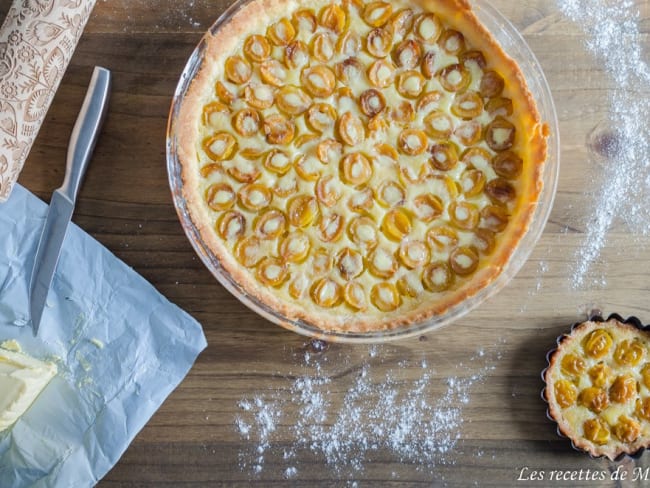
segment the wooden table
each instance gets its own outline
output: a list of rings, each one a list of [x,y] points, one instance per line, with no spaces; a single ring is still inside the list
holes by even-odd
[[[203,324],[209,345],[187,378],[140,433],[114,469],[100,482],[101,487],[152,486],[276,485],[335,486],[358,480],[362,486],[401,485],[498,486],[516,484],[524,468],[545,472],[547,481],[551,471],[616,470],[617,464],[580,455],[555,434],[555,427],[545,416],[540,373],[556,337],[593,309],[650,319],[647,273],[650,269],[650,239],[633,235],[618,220],[607,235],[607,243],[581,290],[571,286],[572,268],[598,197],[597,187],[589,182],[604,169],[589,159],[585,141],[591,129],[608,115],[611,78],[585,48],[586,35],[547,0],[492,1],[523,33],[543,66],[557,104],[562,138],[562,169],[555,206],[542,239],[517,277],[499,294],[455,324],[423,337],[380,346],[369,360],[369,346],[332,345],[316,359],[323,363],[330,357],[331,402],[338,403],[363,364],[370,364],[374,381],[380,381],[388,371],[401,371],[403,392],[411,388],[425,360],[435,381],[487,371],[484,379],[471,386],[469,403],[462,406],[463,421],[458,430],[460,437],[449,462],[424,471],[388,452],[377,452],[361,473],[339,474],[320,457],[305,450],[296,453],[297,475],[285,481],[281,450],[292,443],[292,418],[280,425],[273,451],[259,475],[241,467],[240,455],[255,447],[235,429],[235,417],[242,412],[237,402],[263,392],[287,389],[310,341],[272,325],[244,307],[213,279],[194,253],[178,221],[168,189],[164,146],[168,109],[179,74],[199,38],[230,2],[226,0],[103,0],[98,3],[19,181],[45,201],[62,180],[67,142],[94,64],[114,70],[114,91],[107,122],[86,179],[73,220]],[[648,49],[649,2],[638,0],[644,46]],[[640,459],[622,461],[623,470],[650,466],[647,454]],[[589,486],[615,486],[615,481],[584,483]],[[7,12],[10,0],[1,0],[0,11]],[[571,481],[552,485],[576,485]]]

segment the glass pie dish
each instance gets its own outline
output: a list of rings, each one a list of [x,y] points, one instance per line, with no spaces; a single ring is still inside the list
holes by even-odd
[[[460,288],[464,293],[462,300],[455,302],[436,313],[430,313],[422,318],[400,323],[405,324],[393,327],[359,330],[330,329],[319,326],[314,322],[283,312],[281,307],[271,306],[241,280],[242,272],[237,278],[228,267],[229,263],[214,252],[214,247],[202,233],[201,228],[192,217],[191,203],[184,191],[183,165],[179,153],[183,150],[179,133],[183,132],[186,123],[179,123],[180,113],[193,81],[198,78],[209,59],[209,39],[218,35],[240,11],[256,0],[237,1],[216,22],[191,56],[181,76],[172,104],[167,133],[167,165],[174,203],[185,232],[199,256],[218,281],[247,306],[265,318],[295,332],[331,341],[348,342],[378,342],[417,335],[449,323],[464,315],[505,286],[522,266],[542,232],[551,209],[557,183],[559,164],[559,137],[556,115],[550,91],[540,66],[529,48],[513,26],[485,1],[474,2],[475,14],[502,48],[517,64],[527,83],[527,87],[536,104],[541,120],[545,122],[548,134],[546,163],[540,165],[538,178],[542,185],[541,191],[525,211],[530,217],[517,231],[516,246],[508,247],[506,263],[497,265],[497,274],[471,288]],[[245,62],[239,57],[232,76],[247,75]],[[388,226],[390,231],[398,234],[402,222],[397,220]],[[223,150],[225,142],[213,139],[215,151]],[[322,294],[331,289],[316,287],[317,283],[324,283],[324,278],[311,287]],[[364,256],[364,263],[372,267],[369,256]],[[467,262],[467,255],[462,255],[457,263]],[[412,148],[408,145],[399,149],[403,153]],[[400,211],[387,214],[403,217]],[[385,219],[381,226],[384,233],[386,223]],[[436,285],[431,277],[430,286]],[[400,310],[391,309],[396,315]]]

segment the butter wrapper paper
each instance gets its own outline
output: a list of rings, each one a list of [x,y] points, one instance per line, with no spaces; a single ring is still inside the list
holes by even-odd
[[[29,322],[28,286],[34,257],[48,206],[17,184],[11,198],[0,206],[0,341],[16,339],[31,356],[56,362],[59,373],[27,412],[12,428],[0,433],[0,484],[2,488],[33,487],[92,487],[113,467],[133,439],[187,373],[206,343],[200,324],[161,295],[146,281],[92,238],[74,225],[69,228],[38,336],[34,339]]]
[[[0,202],[7,200],[17,179],[40,128],[95,4],[95,0],[14,0],[0,29]]]

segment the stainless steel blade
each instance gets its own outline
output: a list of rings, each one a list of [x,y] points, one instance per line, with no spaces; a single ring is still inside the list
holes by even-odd
[[[46,304],[48,294],[57,265],[68,226],[74,210],[74,204],[68,197],[57,189],[52,196],[49,210],[35,258],[31,282],[30,309],[34,335],[37,334],[44,308]]]
[[[62,186],[53,193],[48,214],[36,254],[30,287],[30,309],[33,334],[37,335],[46,302],[68,226],[72,216],[77,196],[93,151],[107,110],[111,83],[110,71],[97,66],[94,71],[80,112],[72,132],[68,149],[65,178]]]

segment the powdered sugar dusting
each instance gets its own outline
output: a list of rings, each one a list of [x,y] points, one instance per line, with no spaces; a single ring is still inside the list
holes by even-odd
[[[142,11],[150,14],[149,22],[146,27],[155,31],[179,30],[189,28],[201,31],[206,28],[195,15],[202,9],[206,9],[207,1],[187,0],[180,2],[170,2],[146,0],[128,0],[128,2],[117,2],[113,0],[101,0],[100,4],[105,9],[104,14],[111,21],[119,19],[123,32],[131,32],[143,27],[141,21]],[[151,22],[152,18],[159,22]]]
[[[308,454],[327,464],[338,476],[352,478],[363,471],[368,463],[375,462],[388,453],[395,462],[410,462],[418,469],[433,469],[436,465],[453,463],[453,453],[461,434],[463,421],[463,409],[470,401],[472,387],[483,380],[494,368],[483,350],[479,350],[466,365],[460,364],[455,375],[450,377],[439,377],[424,359],[414,362],[403,360],[395,367],[382,372],[381,359],[377,360],[379,348],[375,345],[369,349],[368,358],[347,377],[337,375],[326,361],[306,353],[303,359],[304,373],[287,380],[286,386],[271,392],[260,392],[238,403],[239,413],[235,420],[235,427],[240,436],[248,442],[249,448],[239,456],[241,469],[257,475],[264,469],[267,455],[283,446],[280,473],[286,479],[300,478],[299,454]],[[278,469],[276,456],[272,469]],[[342,403],[333,400],[342,397]]]
[[[577,289],[583,287],[590,268],[597,261],[606,242],[607,234],[617,219],[622,220],[631,231],[647,235],[650,231],[650,207],[644,204],[650,192],[650,160],[646,157],[650,152],[650,126],[647,115],[650,111],[650,69],[644,60],[639,27],[640,14],[632,0],[602,0],[587,2],[580,0],[557,0],[561,11],[582,28],[589,36],[586,46],[602,63],[615,82],[615,87],[610,94],[610,116],[593,130],[588,141],[592,162],[601,162],[604,173],[599,187],[594,193],[597,199],[586,231],[584,243],[578,251],[572,282]]]
[[[254,473],[260,473],[263,468],[266,453],[270,446],[271,437],[275,431],[279,417],[279,411],[276,404],[258,396],[251,400],[242,400],[238,405],[242,411],[252,413],[251,423],[240,417],[235,418],[235,423],[239,432],[245,439],[250,440],[252,435],[255,435],[256,443],[256,447],[251,464],[251,468]]]

